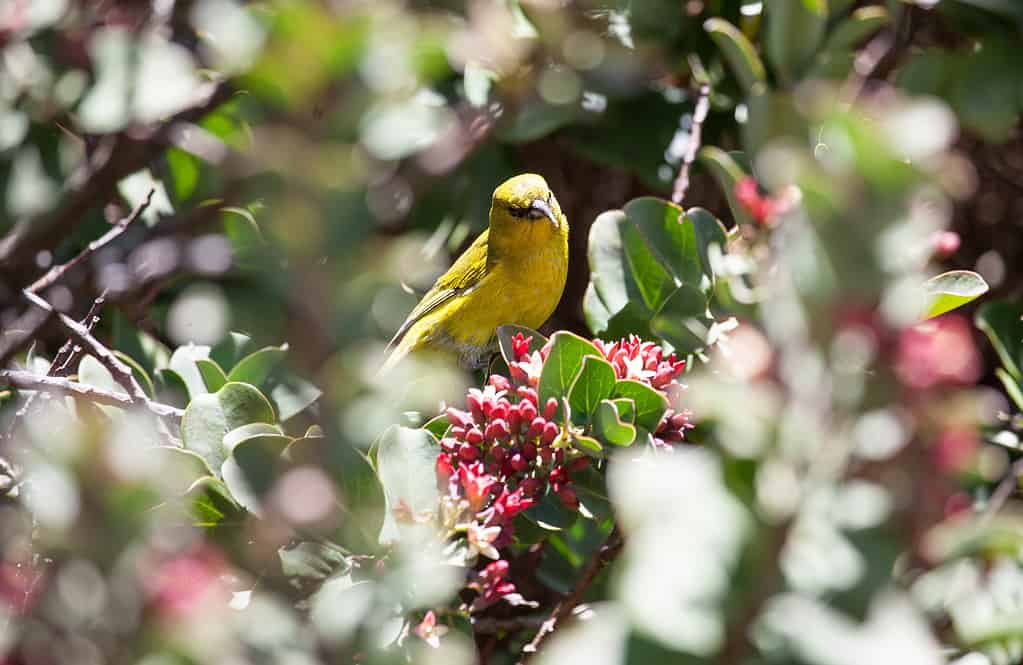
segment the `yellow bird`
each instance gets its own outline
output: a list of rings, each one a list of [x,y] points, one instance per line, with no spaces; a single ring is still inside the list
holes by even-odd
[[[568,222],[546,181],[537,174],[522,174],[505,181],[494,192],[488,227],[437,281],[408,316],[388,346],[389,354],[382,371],[386,372],[410,353],[422,350],[434,350],[456,354],[464,367],[477,368],[483,365],[495,347],[496,328],[507,323],[536,328],[543,324],[553,312],[562,295],[568,271]]]

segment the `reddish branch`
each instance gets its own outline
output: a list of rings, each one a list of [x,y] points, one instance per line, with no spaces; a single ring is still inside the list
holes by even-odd
[[[612,561],[616,558],[621,551],[624,543],[620,533],[616,526],[609,535],[605,542],[593,557],[571,593],[554,607],[550,615],[541,625],[539,630],[531,642],[522,649],[523,655],[518,665],[523,665],[539,648],[543,642],[555,629],[560,620],[571,613],[574,608],[579,605],[590,586],[602,570]]]

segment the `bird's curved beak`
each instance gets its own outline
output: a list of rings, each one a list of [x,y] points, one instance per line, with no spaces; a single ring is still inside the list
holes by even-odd
[[[530,207],[543,213],[546,218],[553,224],[556,229],[560,226],[557,218],[549,204],[545,201],[541,199],[536,199],[531,202]]]

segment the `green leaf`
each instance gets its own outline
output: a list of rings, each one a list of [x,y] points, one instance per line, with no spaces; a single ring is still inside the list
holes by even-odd
[[[216,345],[212,349],[208,356],[213,360],[222,368],[233,368],[244,355],[247,349],[251,344],[251,337],[243,333],[232,331]]]
[[[265,244],[264,238],[252,212],[243,208],[229,206],[221,208],[223,226],[225,234],[230,241],[235,254],[240,257],[252,254]]]
[[[610,396],[616,381],[616,376],[613,368],[604,358],[593,356],[588,356],[583,358],[581,370],[569,389],[569,403],[573,412],[589,416],[595,412],[600,402]]]
[[[173,185],[173,191],[176,202],[180,204],[185,201],[192,195],[199,180],[199,162],[195,157],[184,151],[172,147],[167,150],[166,155],[167,164]]]
[[[169,368],[156,369],[155,376],[157,383],[157,399],[162,402],[167,404],[184,407],[188,405],[188,389],[185,383],[177,373]]]
[[[113,352],[120,360],[131,368],[133,376],[142,388],[145,393],[151,398],[155,397],[155,387],[153,382],[149,375],[140,363],[131,356],[115,349]]]
[[[727,234],[723,224],[719,219],[705,209],[694,207],[686,211],[686,218],[693,228],[696,239],[697,252],[703,272],[712,282],[715,278],[709,255],[709,247],[715,245],[724,253],[727,243]]]
[[[534,505],[522,513],[525,517],[545,531],[560,531],[569,527],[578,519],[578,513],[568,509],[563,505],[558,497],[548,488],[546,494]]]
[[[611,210],[600,214],[591,226],[588,238],[588,254],[592,284],[601,301],[612,315],[618,312],[632,300],[638,298],[638,291],[633,280],[625,257],[622,230],[628,222],[623,210]]]
[[[733,25],[724,19],[712,18],[704,22],[704,28],[721,51],[744,93],[748,94],[753,86],[766,81],[766,71],[755,49],[748,39]]]
[[[279,548],[278,552],[283,574],[289,577],[299,577],[320,580],[325,579],[337,573],[347,573],[351,567],[351,563],[345,551],[332,543],[303,541],[288,546]]]
[[[287,372],[278,372],[273,386],[269,392],[270,397],[276,408],[280,422],[285,422],[310,407],[323,394],[320,389],[308,381]]]
[[[243,517],[242,509],[232,497],[226,485],[215,477],[207,476],[195,481],[184,496],[189,512],[195,521],[195,526],[208,527],[214,527],[228,521],[234,521]]]
[[[237,501],[253,514],[261,515],[260,500],[272,487],[282,472],[285,463],[281,455],[292,439],[281,434],[253,434],[235,443],[228,458],[222,467],[222,474],[226,484]]]
[[[995,373],[997,377],[1002,383],[1005,388],[1007,393],[1016,406],[1017,410],[1023,412],[1023,390],[1018,382],[1006,371],[1002,368],[996,368]]]
[[[583,360],[587,355],[602,358],[602,353],[588,341],[571,332],[559,331],[552,336],[553,343],[550,352],[541,372],[538,387],[539,404],[544,406],[550,397],[556,398],[560,404],[563,397],[567,396],[569,389],[583,365]],[[558,412],[563,412],[560,406]]]
[[[975,324],[989,339],[1005,369],[1017,383],[1023,382],[1023,332],[1023,308],[1016,304],[1003,301],[997,301],[983,304],[975,314]]]
[[[592,457],[601,457],[603,450],[603,446],[596,438],[580,434],[573,434],[571,438],[573,446],[577,449]]]
[[[624,228],[622,235],[627,262],[634,281],[638,287],[644,303],[651,311],[656,311],[675,287],[676,281],[663,264],[658,260],[651,247],[635,225],[630,224]]]
[[[230,454],[237,445],[246,439],[251,437],[267,435],[272,436],[280,436],[284,434],[283,430],[277,425],[269,423],[258,422],[243,425],[232,430],[224,435],[223,440],[223,446],[226,453]]]
[[[735,185],[747,175],[731,155],[717,147],[711,146],[706,146],[700,149],[698,156],[699,161],[706,166],[726,197],[734,219],[737,224],[752,224],[754,220],[746,209],[737,199],[735,195]]]
[[[838,23],[829,35],[823,52],[837,53],[857,47],[865,40],[890,22],[890,16],[887,10],[881,6],[868,6],[857,9],[852,15]]]
[[[682,215],[682,209],[668,201],[654,197],[642,197],[629,201],[623,208],[629,220],[637,226],[662,264],[684,283],[699,285],[703,272],[695,229],[692,223]]]
[[[707,297],[703,292],[691,285],[682,284],[668,299],[650,323],[651,331],[671,344],[678,353],[687,354],[703,348],[705,344],[706,326],[701,322],[707,320]]]
[[[209,358],[211,347],[189,344],[177,348],[172,354],[168,364],[170,369],[178,375],[187,388],[189,398],[194,400],[198,396],[208,393],[205,382],[196,364],[197,359]]]
[[[425,423],[421,428],[424,429],[431,433],[436,439],[442,439],[450,427],[450,422],[446,413],[442,413]]]
[[[384,492],[386,510],[378,541],[383,544],[400,541],[402,529],[407,525],[399,524],[395,518],[395,509],[403,504],[415,514],[437,511],[439,496],[436,479],[435,466],[440,447],[434,436],[425,430],[391,426],[382,436],[376,455],[377,472]]]
[[[627,379],[616,382],[614,393],[614,397],[628,398],[634,401],[636,411],[635,418],[635,424],[651,431],[655,431],[669,405],[666,397],[649,386],[636,380]]]
[[[277,347],[269,346],[256,351],[241,359],[231,370],[228,374],[227,380],[248,383],[257,387],[261,386],[286,356],[288,348],[287,343]]]
[[[215,392],[228,382],[228,378],[218,364],[214,361],[208,358],[200,358],[195,361],[197,367],[206,387],[209,392]]]
[[[600,298],[592,281],[590,281],[585,291],[582,304],[583,308],[584,317],[591,334],[598,336],[602,334],[607,330],[608,324],[612,314]]]
[[[930,301],[924,318],[932,318],[948,312],[968,303],[987,292],[989,288],[984,279],[975,272],[963,270],[955,270],[938,275],[928,280],[925,285]]]
[[[516,334],[520,333],[526,338],[531,338],[528,345],[530,354],[539,350],[547,343],[548,338],[538,332],[527,327],[511,324],[506,324],[498,327],[496,333],[501,354],[507,364],[509,364],[515,361],[513,350],[512,340]]]
[[[636,408],[635,401],[630,398],[615,398],[610,400],[615,406],[618,416],[623,423],[635,424]]]
[[[827,0],[772,0],[764,5],[767,13],[766,44],[766,52],[774,67],[784,81],[791,83],[799,76],[803,67],[816,51],[824,35],[828,16]]]
[[[181,432],[184,446],[202,456],[212,469],[220,469],[228,454],[223,445],[224,436],[233,429],[252,423],[274,423],[273,409],[268,400],[255,388],[248,384],[229,382],[215,393],[199,395],[190,402],[182,419]]]
[[[616,446],[630,446],[635,441],[637,432],[635,426],[628,422],[623,421],[618,412],[617,404],[609,400],[604,400],[599,404],[594,421],[596,432],[600,439]]]

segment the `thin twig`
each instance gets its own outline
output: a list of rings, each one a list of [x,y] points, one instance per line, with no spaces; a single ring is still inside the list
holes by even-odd
[[[622,549],[624,542],[616,526],[609,535],[604,543],[590,561],[572,592],[555,606],[548,618],[543,623],[531,642],[524,647],[518,665],[523,665],[538,649],[542,643],[555,629],[559,620],[569,614],[581,601],[586,592],[598,575],[609,563],[615,559]]]
[[[674,183],[671,201],[678,205],[682,204],[688,189],[690,182],[689,174],[702,140],[702,129],[709,110],[709,102],[710,86],[705,83],[700,86],[699,97],[694,111],[688,144],[679,173]]]
[[[131,400],[138,400],[144,403],[148,401],[148,397],[133,376],[131,368],[116,357],[114,353],[108,349],[93,336],[86,327],[62,313],[58,312],[44,299],[26,289],[23,293],[24,297],[33,305],[55,316],[72,337],[82,344],[85,349],[110,371],[115,381],[125,388]]]
[[[24,370],[0,370],[0,381],[20,390],[34,390],[80,398],[99,404],[127,408],[138,405],[137,401],[127,394],[103,389],[73,381],[64,377],[40,376]],[[147,409],[158,416],[179,419],[185,414],[182,409],[150,400],[146,400],[143,404]]]
[[[1001,509],[1012,494],[1019,482],[1020,477],[1023,476],[1023,457],[1013,463],[1007,474],[1000,482],[992,494],[985,507],[981,519],[984,522],[988,521]]]
[[[82,347],[70,339],[59,349],[50,366],[47,375],[52,376],[66,376],[74,365],[75,361],[81,356]],[[86,315],[80,322],[90,334],[99,320],[99,313],[105,302],[106,289],[102,294],[95,299]]]
[[[54,266],[41,277],[26,288],[33,293],[38,293],[60,280],[67,271],[124,233],[130,224],[139,218],[148,207],[155,192],[155,188],[151,188],[146,198],[139,203],[130,214],[120,220],[109,230],[99,238],[91,242],[79,253],[63,264]]]

